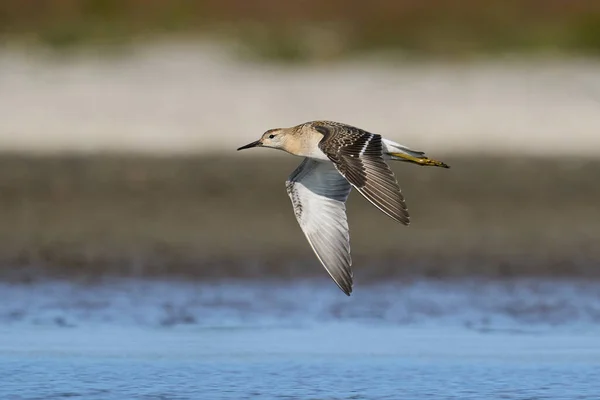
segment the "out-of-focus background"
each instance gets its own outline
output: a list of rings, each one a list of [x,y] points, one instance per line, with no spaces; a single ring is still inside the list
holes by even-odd
[[[0,321],[14,329],[5,340],[27,353],[34,341],[43,353],[53,337],[22,342],[23,329],[131,325],[147,333],[147,327],[192,327],[305,326],[313,323],[370,325],[459,327],[468,331],[526,331],[558,326],[583,332],[597,329],[600,313],[597,285],[600,274],[600,4],[595,0],[385,1],[344,0],[262,1],[6,0],[0,3],[0,275],[6,299],[0,308]],[[294,218],[283,182],[301,159],[259,148],[238,154],[234,149],[258,138],[266,130],[318,119],[338,120],[380,134],[452,165],[450,170],[393,164],[413,218],[409,228],[394,223],[354,192],[348,203],[356,293],[348,300],[329,279],[312,252]],[[305,354],[294,338],[271,333],[283,353]],[[231,341],[245,340],[257,355],[265,342],[241,335]],[[76,393],[88,393],[86,385],[76,388],[69,379],[63,383]],[[255,391],[265,394],[283,382],[277,380]],[[126,389],[108,386],[108,393],[118,399]],[[436,358],[446,350],[444,343],[431,354]],[[585,348],[597,357],[597,341]],[[318,331],[305,341],[323,341]],[[188,386],[190,396],[206,391]],[[374,399],[377,393],[364,389],[363,395]],[[23,385],[15,384],[13,393],[22,394]],[[208,347],[222,342],[210,337]],[[213,375],[213,385],[224,384]]]

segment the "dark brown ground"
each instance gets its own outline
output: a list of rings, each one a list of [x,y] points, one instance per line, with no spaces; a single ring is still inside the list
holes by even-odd
[[[240,155],[226,160],[216,157],[162,158],[115,156],[72,157],[41,157],[0,155],[0,264],[5,276],[17,272],[39,270],[58,275],[98,276],[113,273],[129,275],[182,275],[192,277],[259,277],[320,276],[324,274],[295,221],[283,182],[301,159],[287,156],[267,158]],[[600,277],[600,160],[568,159],[514,159],[453,156],[445,159],[453,169],[426,168],[398,163],[393,164],[409,206],[413,222],[408,228],[393,222],[353,191],[348,207],[356,275],[364,279],[381,279],[401,275],[459,276],[470,275],[505,276],[524,275]]]

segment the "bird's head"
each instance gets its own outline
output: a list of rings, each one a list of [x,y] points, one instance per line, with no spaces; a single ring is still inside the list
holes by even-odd
[[[279,149],[283,149],[285,144],[286,136],[281,128],[268,130],[264,133],[259,140],[253,142],[239,148],[237,150],[241,150],[256,147],[267,147]]]

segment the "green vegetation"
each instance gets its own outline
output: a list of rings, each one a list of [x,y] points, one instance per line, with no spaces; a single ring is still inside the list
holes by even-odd
[[[470,0],[458,1],[436,0],[427,1],[417,0],[330,0],[326,2],[319,0],[291,1],[269,0],[256,1],[242,0],[145,0],[45,0],[39,1],[5,0],[0,3],[0,42],[44,46],[62,50],[94,45],[108,47],[167,37],[215,38],[238,43],[252,57],[281,60],[323,60],[379,51],[401,52],[419,56],[457,56],[509,52],[571,52],[600,55],[600,2],[593,0],[558,1],[554,0]]]

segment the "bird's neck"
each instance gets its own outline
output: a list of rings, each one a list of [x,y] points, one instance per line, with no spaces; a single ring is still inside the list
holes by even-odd
[[[296,156],[307,157],[319,160],[329,160],[327,156],[323,152],[318,145],[323,136],[320,134],[313,135],[309,134],[295,137],[291,137],[284,143],[283,150]]]

